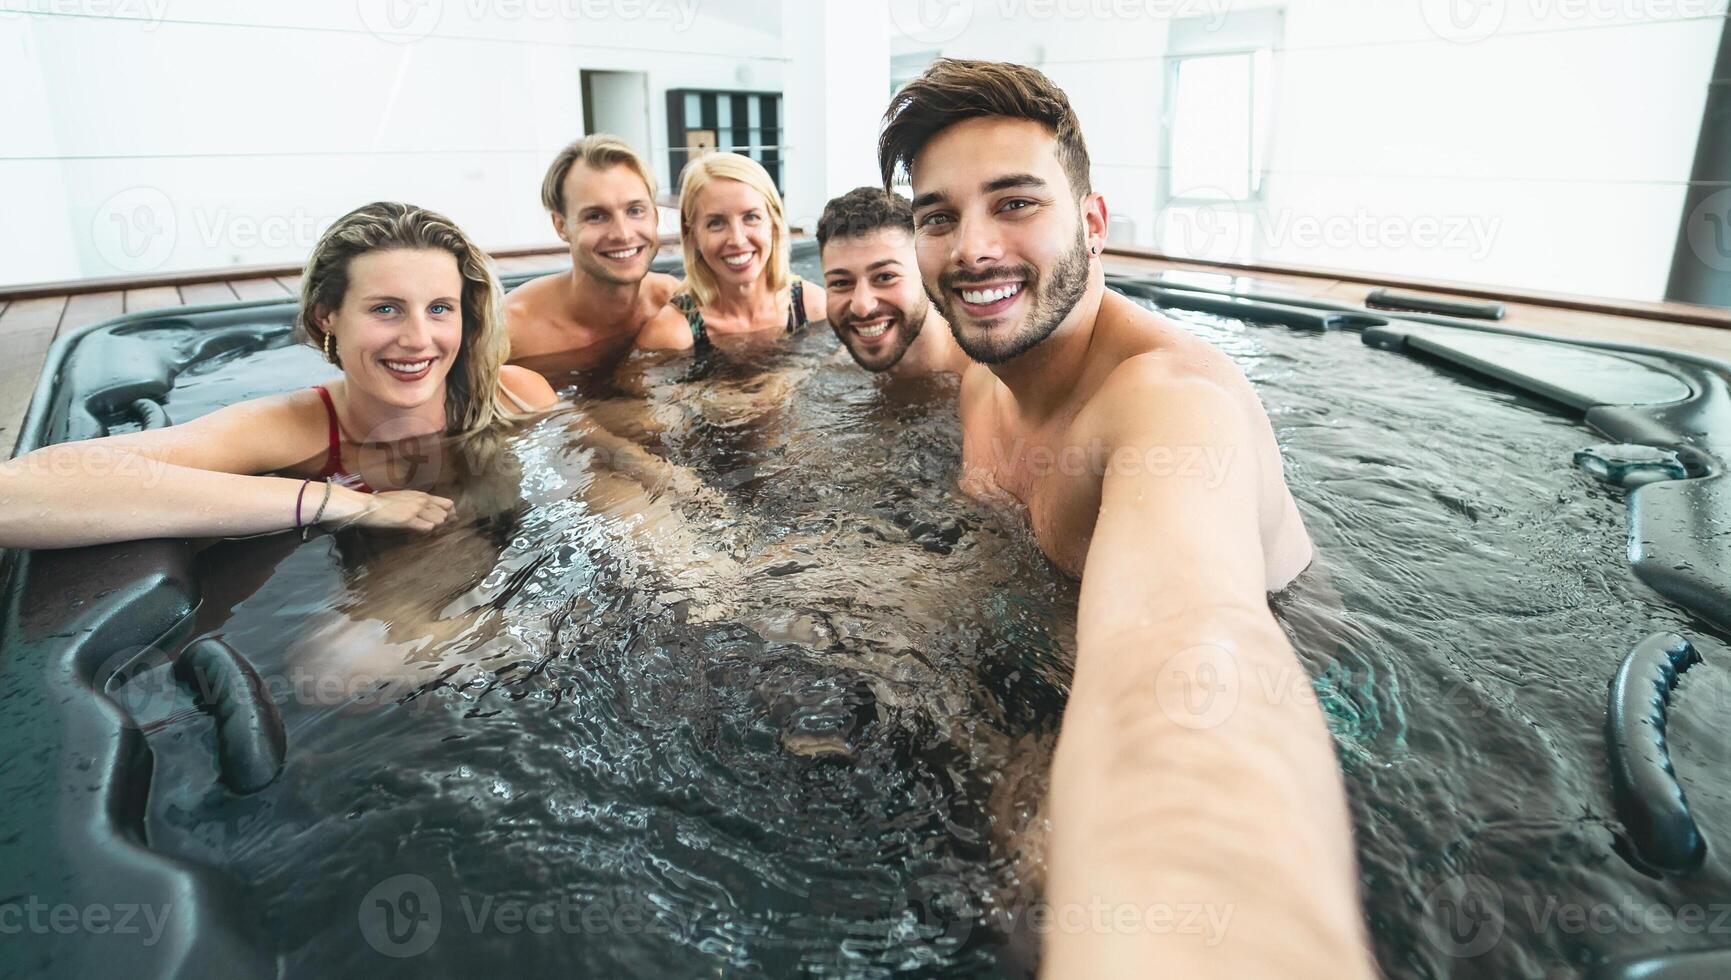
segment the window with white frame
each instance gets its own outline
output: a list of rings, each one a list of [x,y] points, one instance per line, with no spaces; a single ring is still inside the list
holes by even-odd
[[[1202,258],[1247,260],[1254,257],[1254,240],[1272,122],[1275,53],[1280,44],[1283,11],[1264,9],[1233,15],[1222,25],[1206,17],[1175,21],[1169,35],[1164,123],[1158,197],[1161,203],[1156,225],[1156,247],[1171,254]]]

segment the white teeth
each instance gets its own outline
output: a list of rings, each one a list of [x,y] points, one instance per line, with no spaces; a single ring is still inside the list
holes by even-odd
[[[1020,283],[987,290],[962,290],[960,296],[966,302],[977,305],[992,303],[1016,295],[1022,287]]]
[[[731,267],[741,268],[748,264],[753,258],[755,253],[746,253],[742,255],[729,257],[723,259],[724,263]]]
[[[642,246],[620,251],[601,253],[606,257],[612,259],[624,259],[633,257],[642,251]]]
[[[861,325],[856,325],[856,333],[861,337],[867,339],[874,339],[883,335],[888,329],[891,324],[886,320],[871,326]]]
[[[416,361],[384,361],[385,365],[392,370],[409,374],[417,373],[431,363],[431,359]]]

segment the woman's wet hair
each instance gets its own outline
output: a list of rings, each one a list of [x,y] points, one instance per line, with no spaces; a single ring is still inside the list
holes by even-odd
[[[445,382],[446,435],[467,437],[514,418],[516,413],[499,398],[499,374],[508,352],[508,336],[502,305],[502,291],[488,256],[452,221],[436,212],[399,202],[374,202],[338,218],[323,234],[308,259],[302,278],[300,308],[295,327],[295,338],[322,350],[327,337],[319,322],[342,306],[350,283],[350,263],[358,256],[379,250],[437,250],[453,254],[464,282],[461,297],[462,332],[460,346]],[[341,347],[333,349],[332,362],[341,365]]]
[[[880,170],[885,190],[891,187],[898,173],[908,173],[916,156],[931,139],[951,125],[972,118],[996,116],[1038,122],[1055,136],[1057,157],[1077,197],[1091,193],[1090,161],[1078,118],[1063,90],[1037,69],[1010,63],[945,58],[935,61],[926,72],[896,92],[886,112],[879,142]]]
[[[695,298],[699,306],[706,306],[717,298],[719,290],[714,273],[699,252],[694,232],[698,218],[696,211],[701,193],[713,180],[726,179],[743,183],[764,197],[772,230],[771,248],[765,262],[766,285],[771,292],[778,292],[791,281],[787,230],[781,198],[768,172],[756,161],[734,153],[711,153],[696,158],[686,165],[680,187],[681,236],[686,276],[684,289]]]

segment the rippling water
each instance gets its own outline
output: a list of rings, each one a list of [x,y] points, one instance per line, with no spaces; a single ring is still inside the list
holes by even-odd
[[[224,543],[201,555],[207,596],[200,623],[249,655],[278,690],[289,730],[289,763],[278,783],[247,799],[215,790],[209,722],[186,710],[146,717],[158,763],[148,822],[153,847],[224,868],[248,883],[290,976],[472,974],[494,968],[529,975],[1027,975],[1035,960],[1023,908],[1039,889],[1041,791],[1071,662],[1076,588],[1048,567],[1016,521],[960,497],[953,384],[880,392],[821,328],[776,351],[638,363],[615,388],[590,386],[582,408],[535,422],[470,482],[464,527],[429,540],[384,542],[353,536]],[[1606,684],[1620,655],[1652,630],[1682,629],[1708,656],[1679,689],[1670,734],[1684,784],[1710,841],[1731,822],[1725,784],[1727,687],[1707,628],[1655,597],[1626,570],[1622,495],[1569,468],[1588,431],[1536,403],[1333,334],[1317,336],[1180,313],[1186,324],[1230,353],[1257,384],[1287,455],[1288,477],[1317,546],[1318,562],[1274,601],[1334,729],[1353,804],[1368,917],[1382,968],[1392,976],[1566,975],[1606,954],[1708,944],[1715,937],[1651,927],[1652,913],[1731,899],[1723,861],[1684,882],[1645,878],[1618,856],[1600,736]],[[296,350],[212,363],[182,379],[182,407],[268,390]],[[1495,936],[1451,929],[1462,889],[1494,911]],[[438,908],[436,942],[424,951],[398,937]],[[1570,908],[1629,908],[1579,927]]]

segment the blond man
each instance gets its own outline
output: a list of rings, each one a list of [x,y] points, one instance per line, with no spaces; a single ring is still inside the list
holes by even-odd
[[[509,294],[506,307],[511,339],[510,362],[553,376],[610,369],[631,350],[640,335],[659,320],[682,327],[683,317],[667,303],[680,284],[674,277],[649,271],[659,245],[655,182],[642,158],[618,137],[598,133],[577,140],[560,151],[547,171],[540,194],[557,236],[569,246],[572,268],[530,281]]]

